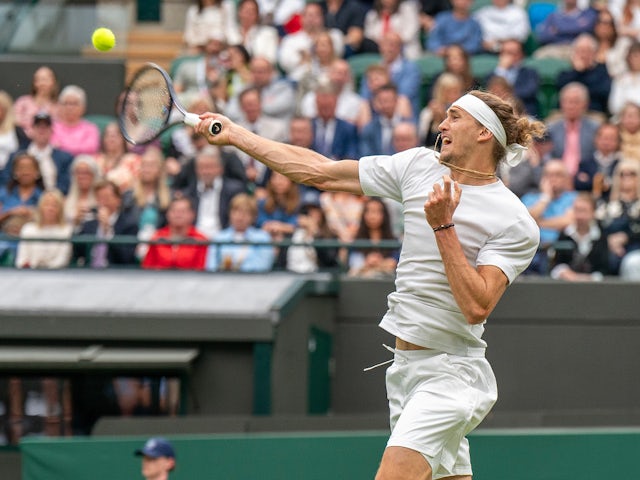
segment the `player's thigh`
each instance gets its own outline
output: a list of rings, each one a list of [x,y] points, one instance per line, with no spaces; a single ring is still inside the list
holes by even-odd
[[[378,472],[376,476],[376,480],[431,480],[432,476],[431,466],[422,454],[414,450],[405,447],[391,446],[385,449]]]

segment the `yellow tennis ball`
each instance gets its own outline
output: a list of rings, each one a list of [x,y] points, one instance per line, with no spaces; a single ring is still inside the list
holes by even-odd
[[[115,46],[116,41],[114,33],[109,29],[104,27],[100,27],[95,30],[92,35],[92,43],[95,48],[100,51],[107,51],[111,49]]]

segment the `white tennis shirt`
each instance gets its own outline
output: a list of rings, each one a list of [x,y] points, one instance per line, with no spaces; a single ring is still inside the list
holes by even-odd
[[[396,277],[396,290],[388,296],[388,310],[379,325],[391,334],[411,343],[453,354],[467,356],[483,356],[487,344],[482,338],[484,324],[469,325],[452,294],[432,229],[427,222],[424,213],[424,204],[435,183],[442,183],[442,176],[451,172],[437,161],[433,151],[425,148],[415,148],[390,156],[372,156],[360,158],[359,173],[361,186],[365,195],[391,198],[403,204],[405,230],[402,249]],[[466,258],[473,267],[480,265],[492,265],[501,269],[511,283],[531,262],[539,243],[539,229],[523,204],[501,181],[482,186],[460,185],[462,192],[461,199],[452,219]]]

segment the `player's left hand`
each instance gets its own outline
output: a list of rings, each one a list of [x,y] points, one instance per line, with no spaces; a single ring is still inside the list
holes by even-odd
[[[428,223],[433,228],[450,223],[452,223],[453,214],[459,204],[462,192],[458,182],[453,181],[449,175],[443,175],[443,185],[434,184],[433,189],[429,194],[424,206],[425,215]]]

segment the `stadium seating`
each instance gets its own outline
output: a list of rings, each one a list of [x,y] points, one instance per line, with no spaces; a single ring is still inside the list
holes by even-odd
[[[540,118],[544,118],[553,110],[557,108],[558,103],[556,83],[557,75],[562,71],[572,67],[567,60],[552,58],[537,59],[533,57],[528,57],[524,60],[526,66],[533,68],[538,72],[541,82],[538,97]],[[444,66],[442,58],[427,54],[416,60],[422,72],[422,105],[426,104],[435,77],[443,70]],[[471,57],[471,64],[474,77],[479,84],[483,85],[485,79],[497,65],[497,56],[488,54],[479,54]],[[356,86],[359,86],[363,76],[368,66],[380,62],[380,56],[376,54],[360,54],[349,58]]]

